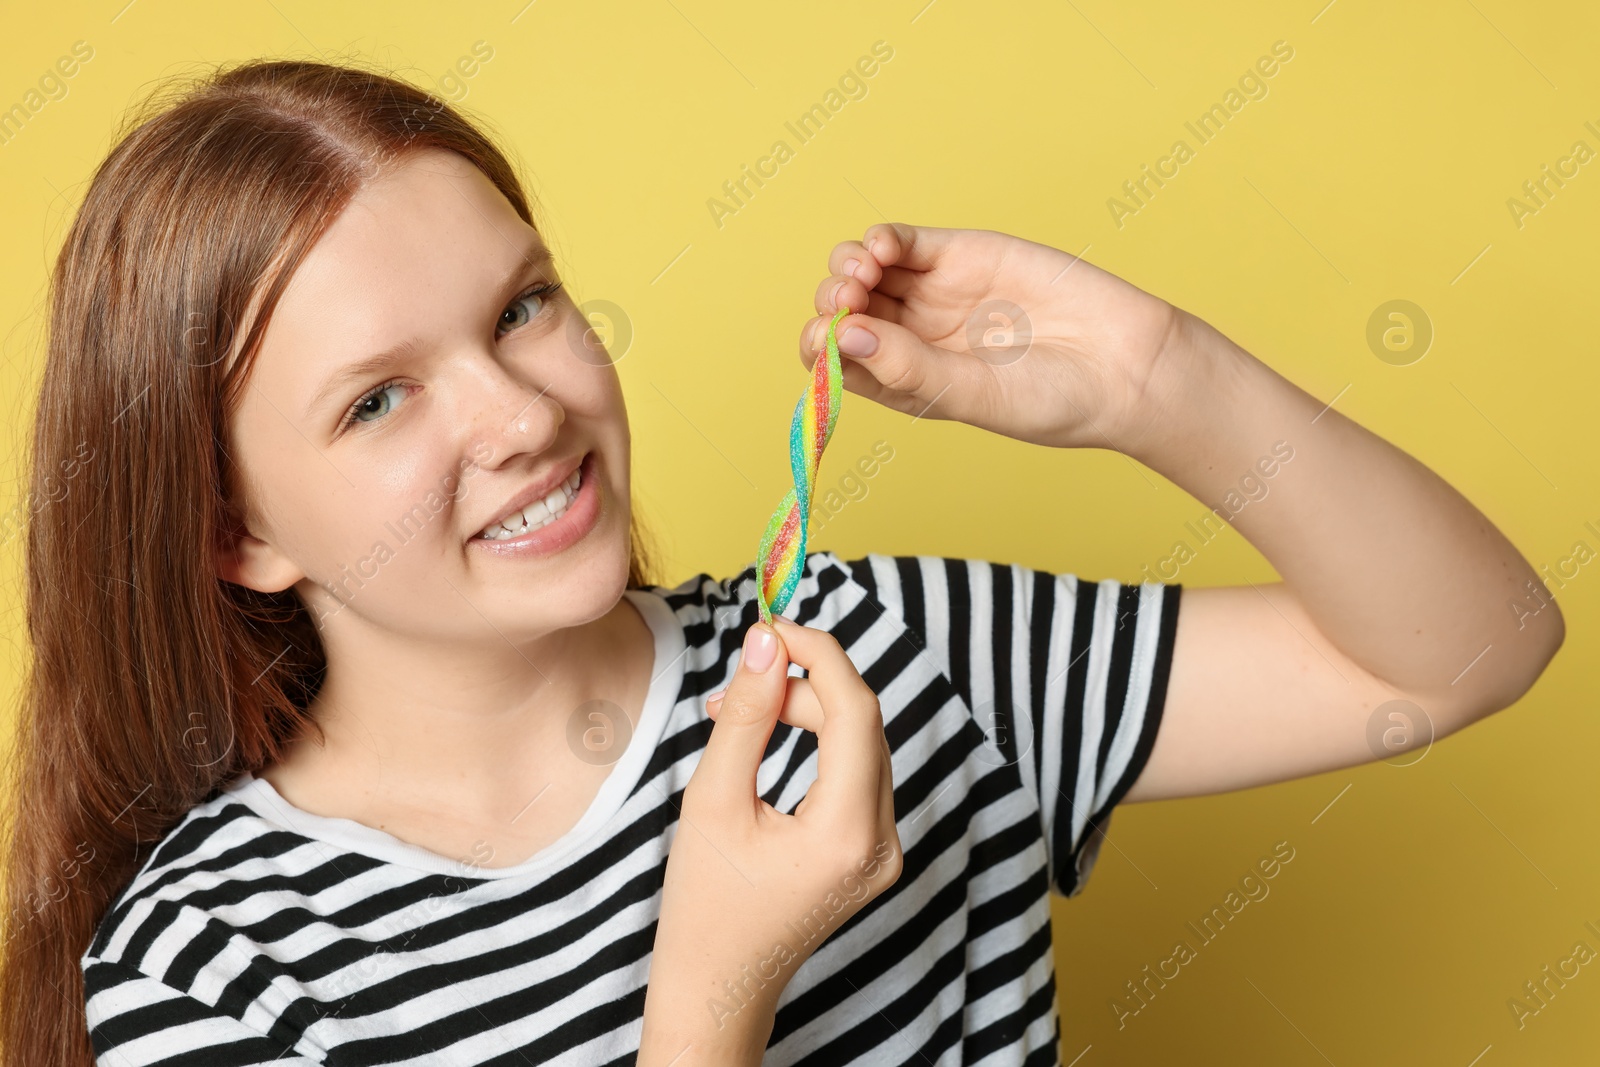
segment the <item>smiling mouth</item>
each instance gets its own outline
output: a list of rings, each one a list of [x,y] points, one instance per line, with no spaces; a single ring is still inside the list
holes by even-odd
[[[507,540],[547,526],[562,517],[576,498],[581,482],[581,466],[542,499],[499,518],[477,534],[474,538],[492,541]]]

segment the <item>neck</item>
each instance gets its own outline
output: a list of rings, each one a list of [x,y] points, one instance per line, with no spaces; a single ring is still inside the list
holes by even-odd
[[[502,822],[515,817],[546,790],[567,798],[598,787],[610,764],[574,758],[569,741],[571,721],[589,701],[606,701],[637,726],[652,671],[655,639],[637,609],[624,597],[605,616],[516,647],[498,635],[467,650],[387,635],[352,656],[347,649],[330,650],[328,672],[310,711],[326,737],[322,744],[313,735],[298,740],[284,759],[262,774],[295,805],[330,815],[428,809],[445,818]]]

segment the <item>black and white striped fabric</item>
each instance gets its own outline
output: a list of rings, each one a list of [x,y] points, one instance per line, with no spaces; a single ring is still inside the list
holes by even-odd
[[[657,667],[639,723],[587,813],[564,837],[519,866],[494,868],[448,859],[351,820],[321,817],[290,806],[265,781],[246,774],[188,813],[110,908],[83,959],[90,1033],[101,1065],[632,1064],[638,1043],[664,870],[681,796],[711,731],[703,697],[729,681],[745,628],[757,618],[753,568],[729,581],[701,575],[676,588],[628,591],[655,635]],[[1086,580],[984,561],[813,553],[787,615],[834,634],[880,699],[892,757],[896,818],[905,859],[899,882],[838,928],[794,974],[780,1002],[765,1064],[1057,1064],[1059,1039],[1048,892],[1074,895],[1084,886],[1112,811],[1144,767],[1159,725],[1170,665],[1181,585]],[[815,735],[779,723],[757,778],[758,791],[779,810],[792,812],[816,774]]]

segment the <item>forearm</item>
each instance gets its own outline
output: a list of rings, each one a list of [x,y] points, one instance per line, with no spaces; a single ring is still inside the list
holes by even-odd
[[[1358,664],[1387,683],[1467,719],[1507,705],[1527,690],[1561,642],[1565,628],[1559,611],[1527,561],[1479,510],[1420,462],[1307,393],[1193,316],[1184,315],[1179,338],[1148,386],[1140,425],[1127,428],[1128,453],[1223,514],[1266,557],[1327,638]],[[1294,450],[1268,479],[1257,465],[1281,441]],[[1269,488],[1265,497],[1249,501],[1240,484],[1248,475]]]

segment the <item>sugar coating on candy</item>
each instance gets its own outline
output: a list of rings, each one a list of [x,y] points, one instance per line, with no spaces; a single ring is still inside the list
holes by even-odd
[[[822,454],[832,434],[842,398],[842,373],[836,334],[837,325],[851,310],[847,307],[840,308],[827,328],[825,354],[815,361],[811,380],[797,403],[790,424],[790,460],[793,485],[776,509],[761,539],[756,563],[757,597],[761,620],[770,624],[772,617],[785,609],[798,585],[806,554],[807,524],[813,487]]]

